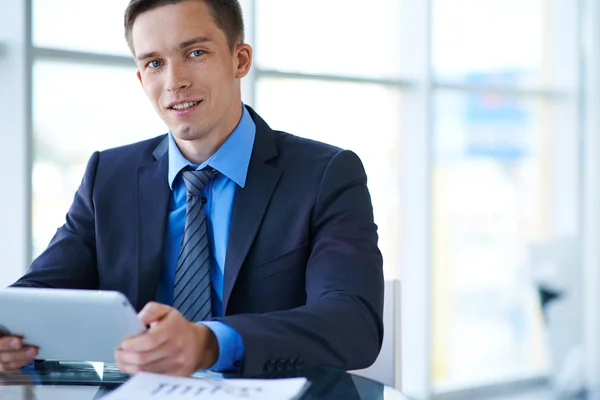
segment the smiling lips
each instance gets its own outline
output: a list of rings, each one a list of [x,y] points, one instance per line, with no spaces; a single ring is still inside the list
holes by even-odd
[[[197,102],[184,102],[186,103],[177,104],[172,106],[171,108],[177,110],[185,110],[190,108],[199,103]]]
[[[181,102],[174,104],[171,105],[167,107],[169,110],[175,112],[176,115],[181,116],[185,115],[186,114],[190,111],[194,109],[201,102],[199,101],[188,101],[186,102]]]

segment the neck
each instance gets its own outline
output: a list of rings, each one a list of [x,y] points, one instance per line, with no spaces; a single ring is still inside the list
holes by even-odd
[[[193,164],[200,165],[212,156],[221,146],[233,132],[240,120],[242,115],[241,102],[233,107],[232,111],[223,118],[229,122],[215,129],[203,137],[195,140],[182,140],[173,135],[175,141],[180,151],[185,158]]]

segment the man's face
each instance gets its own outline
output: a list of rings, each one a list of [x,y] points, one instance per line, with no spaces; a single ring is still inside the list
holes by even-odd
[[[234,129],[239,119],[241,110],[240,79],[248,73],[251,61],[251,49],[247,45],[239,44],[231,51],[225,33],[216,26],[206,4],[199,0],[190,0],[173,5],[163,6],[139,15],[132,28],[131,41],[138,68],[138,76],[146,93],[160,116],[175,136],[182,140],[198,140],[212,135],[227,135]]]

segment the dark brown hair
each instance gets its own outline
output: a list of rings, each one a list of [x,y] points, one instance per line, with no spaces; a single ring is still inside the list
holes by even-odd
[[[208,7],[215,23],[225,34],[230,48],[232,49],[238,41],[244,42],[244,25],[241,6],[238,0],[203,0]],[[135,21],[140,14],[163,6],[176,4],[187,0],[130,0],[125,12],[124,19],[125,37],[130,48],[133,51],[131,39],[131,32]]]

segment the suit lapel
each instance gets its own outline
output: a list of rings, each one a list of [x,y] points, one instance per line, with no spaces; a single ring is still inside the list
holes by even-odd
[[[275,140],[272,132],[266,124],[251,108],[247,107],[256,125],[256,134],[245,187],[239,188],[236,194],[230,227],[224,272],[223,301],[223,308],[225,315],[231,293],[241,267],[247,255],[257,233],[273,193],[281,176],[281,171],[265,162],[277,155]]]
[[[156,149],[153,154],[155,160],[140,167],[138,171],[138,270],[139,276],[137,280],[138,284],[137,309],[141,308],[148,302],[154,300],[162,265],[166,226],[168,214],[168,205],[170,192],[167,175],[168,169],[168,141],[166,137]]]

